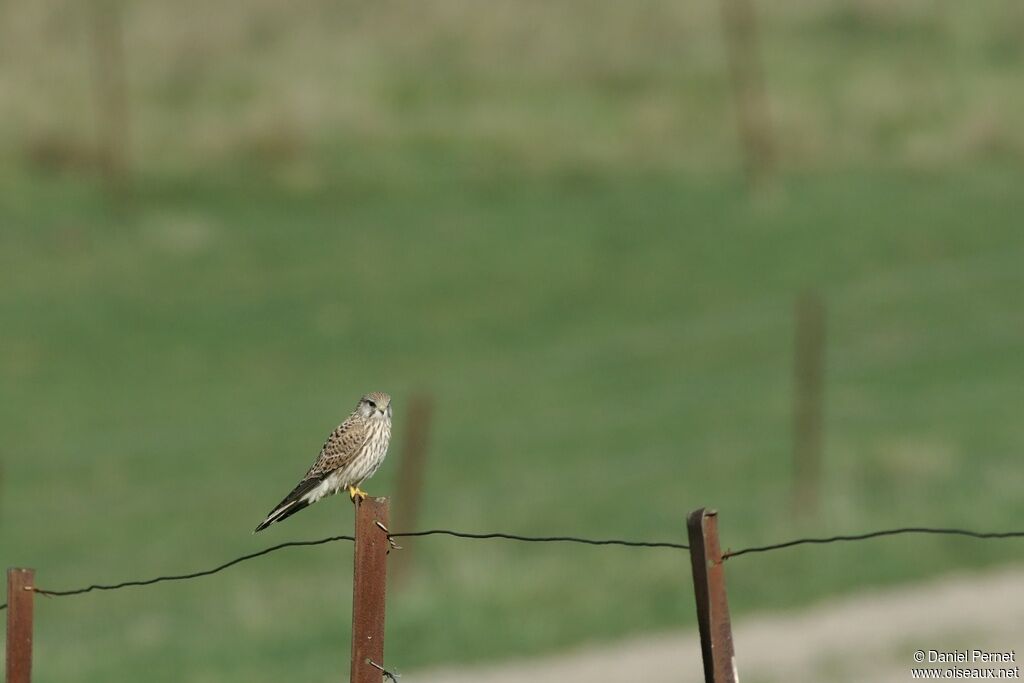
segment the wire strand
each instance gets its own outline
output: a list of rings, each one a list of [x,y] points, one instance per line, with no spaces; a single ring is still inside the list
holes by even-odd
[[[33,587],[33,591],[42,595],[62,597],[87,593],[95,590],[100,591],[118,590],[122,588],[138,586],[146,586],[164,582],[194,579],[215,574],[240,563],[280,550],[291,547],[315,546],[342,540],[355,541],[353,536],[340,535],[309,541],[295,541],[283,543],[252,553],[236,558],[211,569],[178,575],[160,576],[151,579],[127,581],[111,585],[93,584],[83,588],[59,591],[54,591]],[[3,605],[0,609],[7,606]]]
[[[723,553],[723,560],[749,554],[767,552],[802,545],[819,545],[841,542],[861,541],[880,537],[911,534],[951,535],[982,539],[1007,539],[1024,537],[1024,531],[984,532],[953,528],[902,527],[859,534],[801,538],[774,544],[749,547]],[[419,531],[387,533],[390,538],[408,538],[440,535],[464,539],[481,540],[495,539],[534,543],[571,543],[595,546],[617,546],[637,548],[664,548],[690,550],[687,544],[662,541],[642,541],[615,539],[594,539],[572,536],[530,536],[500,532],[480,533],[464,532],[446,529],[431,529]],[[59,597],[83,594],[93,591],[107,591],[130,587],[147,586],[163,582],[186,580],[213,575],[240,563],[291,547],[315,546],[338,541],[354,541],[354,536],[340,535],[309,541],[292,541],[279,544],[234,559],[210,569],[177,575],[160,576],[144,580],[134,580],[113,584],[93,584],[83,588],[55,591],[38,588],[32,590],[42,595]],[[0,604],[0,611],[8,609],[8,603]]]
[[[1024,531],[992,532],[978,532],[970,530],[951,528],[907,527],[883,530],[853,535],[838,535],[827,537],[816,537],[802,538],[779,543],[745,548],[735,551],[728,551],[722,554],[723,560],[747,554],[766,552],[802,545],[812,544],[819,545],[837,542],[848,542],[865,540],[881,537],[908,534],[952,535],[969,537],[979,539],[1003,539],[1024,537]]]
[[[671,548],[688,550],[689,546],[685,544],[666,542],[635,541],[614,539],[592,539],[570,536],[528,536],[498,532],[486,533],[478,533],[462,532],[444,529],[433,529],[421,531],[388,533],[391,538],[403,538],[442,535],[460,538],[480,540],[493,539],[499,539],[525,542],[546,543],[564,542],[598,546],[618,546],[644,548]]]

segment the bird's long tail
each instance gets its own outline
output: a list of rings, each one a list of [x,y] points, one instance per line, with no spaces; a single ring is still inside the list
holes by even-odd
[[[321,478],[311,478],[303,481],[277,505],[255,529],[253,533],[261,531],[274,523],[285,519],[305,508],[311,504],[309,493],[321,483]]]

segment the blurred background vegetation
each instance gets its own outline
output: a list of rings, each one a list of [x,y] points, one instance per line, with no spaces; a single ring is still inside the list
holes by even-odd
[[[367,390],[395,395],[396,443],[402,443],[404,398],[425,389],[438,399],[421,526],[678,540],[686,511],[704,504],[719,508],[726,546],[907,524],[1018,529],[1024,516],[1023,319],[1024,5],[1017,1],[834,0],[758,3],[760,55],[779,170],[768,190],[751,195],[745,187],[718,2],[527,0],[399,2],[77,2],[0,3],[0,565],[36,566],[40,586],[57,589],[204,568],[273,543],[349,532],[351,508],[344,498],[328,500],[254,538],[249,531],[307,468],[327,433]],[[282,552],[208,579],[37,603],[36,673],[39,681],[178,681],[333,680],[347,669],[351,547],[340,544]],[[520,656],[694,622],[686,556],[674,552],[431,541],[421,542],[418,571],[389,594],[387,661],[400,672],[431,664]],[[1014,559],[1020,547],[947,538],[913,538],[737,559],[728,579],[735,611],[790,608],[839,592]],[[828,309],[821,511],[801,522],[789,514],[794,297],[805,288],[817,291]],[[393,494],[397,457],[368,486],[373,494]]]

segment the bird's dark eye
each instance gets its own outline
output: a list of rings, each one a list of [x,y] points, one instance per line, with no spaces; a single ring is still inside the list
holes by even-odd
[[[375,402],[371,400],[367,400],[368,405],[373,409],[376,409],[376,404]]]

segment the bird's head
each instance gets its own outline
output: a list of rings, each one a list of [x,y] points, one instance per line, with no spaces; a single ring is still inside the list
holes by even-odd
[[[391,398],[388,394],[380,392],[372,392],[362,397],[357,407],[357,412],[365,418],[390,420],[392,413],[391,402]]]

